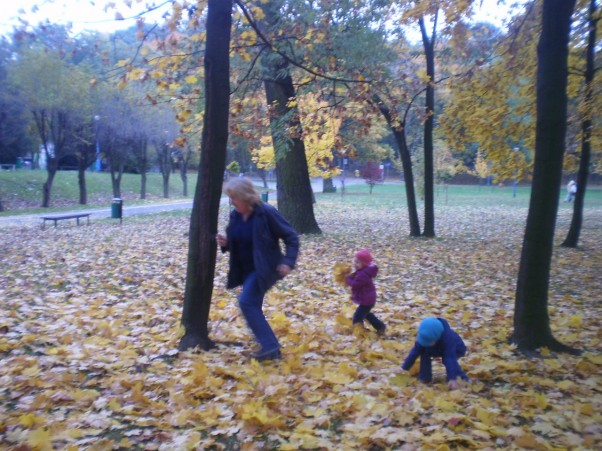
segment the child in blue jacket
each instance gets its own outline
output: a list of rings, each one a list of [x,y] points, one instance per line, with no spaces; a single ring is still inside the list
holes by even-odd
[[[421,382],[432,382],[432,368],[431,359],[434,357],[441,357],[447,373],[447,378],[449,389],[457,389],[460,385],[457,378],[465,380],[469,379],[458,363],[458,359],[462,357],[466,354],[466,347],[462,339],[456,332],[452,330],[448,323],[445,319],[430,317],[422,320],[419,326],[416,341],[414,346],[406,358],[402,366],[402,370],[410,370],[418,357],[420,357],[420,368],[418,377]]]

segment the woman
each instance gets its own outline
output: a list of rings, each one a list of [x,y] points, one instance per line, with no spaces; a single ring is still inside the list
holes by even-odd
[[[280,345],[265,317],[262,308],[263,301],[266,291],[279,280],[290,273],[295,264],[299,249],[299,241],[297,233],[275,208],[268,204],[261,202],[259,194],[249,178],[243,177],[231,179],[224,187],[224,191],[229,197],[234,208],[230,215],[229,223],[226,229],[226,235],[218,234],[216,239],[223,252],[230,251],[227,288],[233,288],[242,285],[242,291],[238,300],[240,308],[250,328],[262,348],[252,356],[259,361],[277,359],[281,358]],[[285,245],[285,256],[281,251],[279,242],[281,238]]]

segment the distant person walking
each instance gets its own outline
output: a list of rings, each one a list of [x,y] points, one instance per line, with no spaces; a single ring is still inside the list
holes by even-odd
[[[295,265],[299,249],[299,239],[295,230],[273,206],[262,202],[258,193],[249,177],[232,178],[224,187],[224,192],[229,196],[234,209],[231,213],[229,222],[226,229],[226,235],[218,234],[215,239],[223,252],[230,251],[227,288],[234,288],[242,285],[242,290],[238,298],[239,306],[248,325],[261,347],[253,356],[258,361],[279,359],[281,355],[279,342],[266,319],[262,308],[265,294],[276,282],[290,273]],[[285,254],[283,255],[280,248],[280,239],[285,243]]]
[[[565,199],[566,202],[570,202],[574,199],[575,195],[577,192],[577,185],[575,181],[571,179],[567,185],[567,195]]]

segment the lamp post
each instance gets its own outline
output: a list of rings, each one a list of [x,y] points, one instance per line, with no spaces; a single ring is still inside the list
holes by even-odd
[[[95,128],[96,150],[96,154],[95,169],[98,173],[99,172],[101,171],[101,167],[100,148],[98,132],[100,116],[95,114],[94,118],[95,124]]]
[[[515,175],[513,185],[513,198],[517,197],[516,196],[517,186],[518,168],[515,168]],[[516,156],[518,151],[520,150],[519,147],[514,147],[513,150],[514,152],[513,157],[515,164],[517,163],[517,159]]]

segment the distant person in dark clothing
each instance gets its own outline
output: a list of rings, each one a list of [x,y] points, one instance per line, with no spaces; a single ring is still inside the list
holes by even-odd
[[[238,299],[239,306],[248,325],[261,347],[253,356],[257,360],[272,360],[281,358],[280,344],[264,315],[262,307],[265,294],[276,282],[290,273],[295,265],[299,249],[299,241],[297,233],[293,228],[274,207],[261,201],[260,195],[249,178],[243,177],[231,179],[224,187],[224,192],[229,196],[234,209],[231,213],[229,223],[226,229],[226,235],[218,234],[216,239],[223,252],[230,251],[227,288],[233,288],[242,285],[242,291]],[[285,254],[283,255],[280,248],[280,239],[285,243]]]
[[[457,333],[451,329],[447,321],[441,318],[428,317],[421,321],[419,326],[415,344],[403,363],[402,368],[407,371],[411,369],[418,357],[420,357],[420,368],[418,377],[420,381],[428,383],[432,381],[432,365],[431,360],[435,357],[441,357],[446,370],[449,389],[456,389],[460,387],[458,379],[467,380],[469,379],[458,363],[458,359],[462,357],[466,354],[466,347],[463,341]]]

